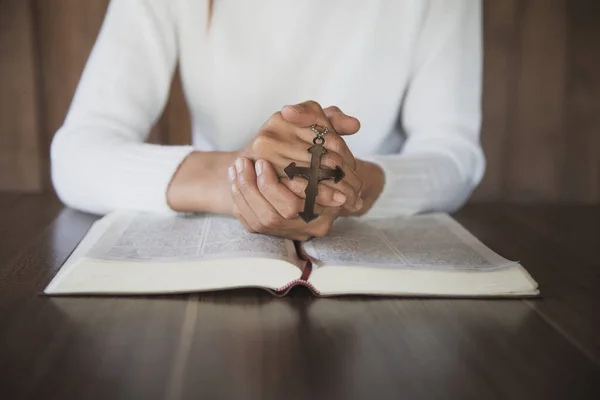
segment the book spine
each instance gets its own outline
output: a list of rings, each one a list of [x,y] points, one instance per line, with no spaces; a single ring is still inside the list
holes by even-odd
[[[305,264],[300,278],[292,281],[281,287],[276,290],[275,295],[279,297],[283,297],[294,287],[299,285],[307,287],[316,295],[320,295],[320,292],[308,281],[313,268],[312,262],[310,258],[304,251],[302,247],[300,242],[294,240],[294,245],[299,259],[305,262]]]
[[[273,294],[278,297],[282,297],[286,295],[293,287],[298,286],[304,286],[310,289],[316,296],[320,296],[320,292],[309,282],[305,280],[301,279],[297,279],[290,282],[282,287],[277,289]]]

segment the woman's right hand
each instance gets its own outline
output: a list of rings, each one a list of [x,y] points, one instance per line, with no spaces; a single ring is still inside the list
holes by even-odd
[[[310,128],[313,124],[328,128],[329,133],[324,134],[326,153],[321,160],[321,165],[333,170],[338,166],[346,173],[343,179],[337,183],[332,180],[325,180],[320,183],[316,203],[326,207],[343,207],[352,213],[362,209],[363,203],[360,194],[362,182],[356,171],[356,161],[345,142],[340,135],[352,135],[360,129],[360,122],[355,118],[348,116],[334,106],[323,109],[315,101],[308,101],[303,103],[285,107],[279,112],[274,113],[261,128],[257,135],[241,150],[236,153],[236,158],[245,157],[253,161],[262,160],[268,161],[274,168],[282,183],[298,196],[304,198],[304,191],[308,183],[306,179],[288,179],[284,170],[292,161],[299,166],[306,167],[310,166],[311,154],[307,151],[313,144],[315,134]]]

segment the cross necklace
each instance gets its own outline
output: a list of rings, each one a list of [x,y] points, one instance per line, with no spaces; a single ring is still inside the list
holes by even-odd
[[[327,151],[324,146],[325,142],[323,135],[330,131],[327,127],[322,128],[316,125],[310,127],[316,136],[313,140],[313,145],[307,150],[311,155],[311,160],[310,167],[298,167],[295,162],[290,163],[284,170],[288,177],[292,179],[297,176],[302,177],[309,181],[305,190],[305,199],[304,210],[297,214],[307,223],[317,218],[319,214],[314,211],[315,202],[318,192],[318,185],[320,181],[333,178],[335,183],[339,182],[345,175],[340,166],[336,166],[334,170],[330,169],[321,168],[321,158]]]

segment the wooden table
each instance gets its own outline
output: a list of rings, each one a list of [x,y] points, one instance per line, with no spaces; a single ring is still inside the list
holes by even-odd
[[[543,298],[530,300],[500,300],[386,299],[362,298],[316,299],[300,288],[282,300],[256,290],[182,296],[103,298],[51,298],[39,295],[96,217],[63,208],[53,197],[2,194],[0,198],[0,398],[89,399],[232,399],[490,399],[600,399],[600,206],[546,206],[470,205],[456,215],[458,220],[488,245],[506,257],[520,260],[539,282]]]

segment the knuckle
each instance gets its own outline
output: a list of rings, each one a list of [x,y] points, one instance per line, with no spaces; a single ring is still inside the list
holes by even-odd
[[[253,221],[249,221],[250,228],[252,233],[266,233],[266,228],[262,223],[262,221],[255,219],[251,220]]]
[[[234,201],[237,201],[243,199],[243,195],[241,191],[239,186],[237,184],[233,184],[231,188],[232,199],[233,197]],[[236,211],[239,215],[239,211],[237,207],[235,209],[235,213]]]
[[[280,217],[276,215],[276,214],[272,212],[269,212],[264,214],[261,220],[262,225],[267,228],[275,228],[279,226],[280,224]]]
[[[322,200],[323,204],[319,203],[323,206],[328,207],[334,207],[338,205],[338,203],[334,198],[334,196],[336,192],[336,190],[331,187],[323,185],[320,186],[323,186],[319,188],[319,200]]]
[[[321,109],[321,106],[317,101],[313,100],[309,100],[305,103],[312,111]]]
[[[361,191],[363,187],[363,183],[362,179],[357,179],[357,192],[360,192]]]
[[[238,190],[236,190],[234,194],[235,194],[241,198],[242,197],[252,191],[252,186],[249,181],[240,176],[238,180],[238,185],[237,183]]]
[[[273,134],[269,131],[260,131],[259,135],[257,135],[252,144],[252,151],[256,156],[260,156],[264,154],[275,145],[275,139]]]
[[[343,139],[338,135],[330,135],[327,139],[327,145],[326,147],[331,151],[336,153],[340,153],[346,149],[346,145]]]
[[[265,194],[269,192],[272,186],[271,184],[264,179],[258,179],[257,182],[257,186],[261,194]]]
[[[330,153],[326,155],[324,162],[328,167],[333,168],[337,167],[337,166],[341,167],[343,165],[343,161],[342,157],[338,154],[332,153]]]
[[[234,217],[241,221],[242,221],[243,216],[242,215],[237,207],[235,207],[233,211],[233,213]]]
[[[353,188],[355,193],[355,197],[357,201],[358,199],[358,198],[362,196],[362,186],[363,186],[362,182],[358,181],[356,185],[357,186]]]
[[[284,124],[286,123],[284,118],[280,111],[277,111],[272,114],[271,115],[267,121],[268,126],[273,127],[277,127],[282,125],[280,124]]]
[[[269,228],[263,225],[264,224],[259,224],[256,229],[254,233],[263,234],[268,234],[269,232]]]
[[[295,219],[297,216],[297,210],[293,207],[289,206],[291,207],[286,207],[283,211],[282,209],[283,218],[285,218],[287,220]]]
[[[238,212],[239,213],[235,214],[236,218],[238,218],[246,230],[250,233],[255,233],[257,232],[255,228],[250,224],[244,221],[241,214]]]
[[[266,127],[270,127],[275,126],[279,124],[283,121],[284,121],[283,117],[280,111],[277,111],[272,114],[266,122],[264,126]]]
[[[334,105],[330,105],[332,106],[328,106],[326,110],[330,111],[331,112],[342,112],[340,108]]]
[[[307,184],[305,180],[299,179],[294,179],[290,180],[289,178],[285,178],[280,181],[291,191],[297,194],[301,194],[303,193],[305,189]]]
[[[266,233],[264,228],[262,225],[258,225],[258,224],[256,225],[251,227],[249,231],[251,233],[260,234],[264,234]]]
[[[277,111],[272,114],[271,115],[267,121],[263,124],[262,129],[263,130],[268,130],[275,131],[281,127],[281,124],[285,123],[285,120],[283,119],[283,115],[281,115],[281,111]]]

